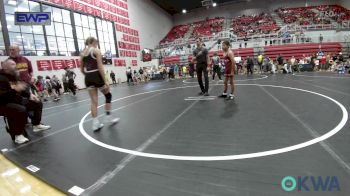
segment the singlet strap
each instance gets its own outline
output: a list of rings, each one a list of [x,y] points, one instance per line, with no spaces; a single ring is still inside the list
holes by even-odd
[[[91,47],[89,52],[92,58],[95,59],[96,59],[95,55],[94,54],[94,49],[96,49]]]

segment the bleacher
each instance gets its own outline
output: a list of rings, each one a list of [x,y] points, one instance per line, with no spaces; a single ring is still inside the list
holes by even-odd
[[[201,37],[205,37],[210,36],[217,33],[221,32],[223,29],[224,18],[216,18],[214,19],[207,19],[204,21],[194,22],[196,23],[191,24],[194,28],[193,32],[191,37],[194,38]]]
[[[286,25],[290,24],[294,24],[303,26],[308,25],[327,25],[331,24],[333,20],[339,23],[346,21],[350,21],[350,10],[338,5],[322,5],[320,6],[315,6],[291,8],[280,8],[275,10],[278,16]],[[231,26],[234,34],[238,37],[243,38],[241,37],[262,36],[278,33],[282,26],[278,26],[274,18],[271,14],[265,13],[261,13],[261,14],[249,16],[243,15],[232,18],[232,24]],[[170,44],[176,40],[184,37],[192,25],[193,31],[189,38],[193,39],[199,37],[209,37],[224,31],[225,29],[223,28],[225,19],[221,17],[221,18],[206,19],[206,20],[195,22],[191,24],[179,25],[172,28],[165,38],[159,44]],[[324,12],[328,13],[324,16],[321,16]]]
[[[284,23],[289,24],[295,23],[299,25],[328,24],[333,20],[339,23],[350,20],[350,11],[343,7],[338,5],[323,5],[319,6],[314,6],[294,8],[282,8],[275,10],[275,11],[284,22]]]
[[[335,43],[324,43],[320,45],[320,44],[313,43],[303,44],[293,44],[277,46],[268,46],[264,47],[264,55],[273,59],[276,59],[279,54],[281,54],[285,59],[289,59],[293,56],[296,58],[300,58],[304,55],[310,56],[308,55],[313,54],[315,54],[321,50],[322,52],[327,53],[337,54],[342,51],[342,47],[340,43],[333,42]]]
[[[317,6],[316,9],[320,11],[327,12],[328,12],[329,17],[336,21],[336,22],[340,23],[344,21],[349,21],[350,19],[350,11],[343,7],[338,5],[320,5],[322,6]],[[334,13],[334,15],[330,14],[333,13]]]
[[[314,8],[312,7],[301,7],[297,8],[282,8],[278,9],[275,11],[282,20],[284,23],[289,24],[295,23],[299,25],[305,25],[318,24],[322,21],[317,19],[318,18],[316,13],[312,10]],[[326,22],[330,22],[329,20]]]
[[[190,25],[180,25],[173,27],[163,40],[161,40],[160,44],[169,43],[170,43],[176,40],[176,39],[183,38],[185,34],[186,34],[190,27]]]
[[[262,34],[268,34],[275,33],[279,30],[279,26],[276,23],[272,16],[268,14],[263,13],[259,15],[247,16],[242,16],[234,17],[232,20],[232,27],[233,31],[238,37],[242,37],[255,35]]]
[[[232,33],[222,27],[227,25],[224,18],[219,18],[209,19],[185,25],[180,25],[173,28],[160,43],[169,43],[163,47],[171,47],[172,42],[183,47],[187,47],[190,43],[192,48],[194,43],[194,38],[203,37],[208,47],[212,48],[210,43],[215,43],[219,37],[214,39],[213,34],[217,34],[221,32],[229,32],[231,41],[234,35],[237,41],[232,43],[234,47],[241,47],[243,39],[245,43],[253,41],[257,43],[256,45],[265,49],[265,54],[270,57],[275,58],[280,54],[288,58],[294,56],[297,58],[309,54],[315,53],[319,51],[319,35],[312,34],[313,38],[300,36],[294,37],[291,34],[290,38],[300,40],[298,41],[292,40],[293,43],[283,41],[285,33],[280,33],[279,30],[283,28],[281,32],[294,26],[299,27],[303,27],[301,31],[309,31],[306,27],[316,27],[320,26],[319,30],[333,30],[336,25],[333,21],[337,22],[340,24],[344,21],[350,21],[350,11],[345,8],[338,5],[323,5],[317,6],[291,8],[281,8],[274,11],[278,14],[273,16],[268,13],[262,13],[258,15],[253,15],[249,16],[245,15],[232,18]],[[322,43],[322,51],[329,53],[339,53],[343,47],[338,43]],[[176,63],[186,61],[181,56],[189,56],[190,51],[183,51],[183,55],[177,56],[181,53],[171,54],[175,55],[166,60],[169,62]],[[239,52],[240,55],[243,59],[246,56],[254,56],[253,49],[246,49],[234,50],[235,54]],[[193,26],[193,31],[188,40],[180,39],[174,42],[175,39],[182,38],[188,31]],[[281,39],[281,42],[274,41],[272,46],[263,46],[258,44],[264,43],[270,43],[271,36],[275,40]],[[341,41],[335,37],[331,39],[326,37],[331,35],[323,34],[325,38],[324,42]],[[286,25],[284,26],[278,26],[275,21],[279,16]],[[248,43],[248,47],[253,47],[253,43]],[[297,31],[290,30],[290,34]],[[303,44],[294,44],[302,41]],[[327,14],[322,18],[323,13]],[[250,39],[245,40],[246,36]],[[211,49],[210,54],[214,53]],[[264,42],[264,39],[268,40]],[[269,38],[265,36],[270,36]]]

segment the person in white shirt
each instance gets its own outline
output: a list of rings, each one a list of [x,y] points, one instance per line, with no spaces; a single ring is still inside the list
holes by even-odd
[[[284,63],[283,68],[283,74],[288,74],[289,72],[289,68],[287,63]]]

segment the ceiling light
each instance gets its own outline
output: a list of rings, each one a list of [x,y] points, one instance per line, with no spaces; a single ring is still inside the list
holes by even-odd
[[[214,2],[212,6],[215,7],[217,6],[217,3]]]
[[[19,12],[29,12],[29,8],[25,8],[19,7],[14,9],[16,10],[14,11]]]
[[[184,8],[182,11],[183,14],[186,14],[187,12],[186,8],[185,10]]]
[[[10,5],[16,6],[17,4],[16,0],[8,0],[7,4]]]

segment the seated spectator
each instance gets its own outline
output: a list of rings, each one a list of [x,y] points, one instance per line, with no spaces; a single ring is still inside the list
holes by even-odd
[[[347,9],[341,6],[337,5],[320,5],[315,8],[321,12],[334,13],[334,14],[327,16],[330,18],[335,21],[339,23],[350,20],[350,11]]]
[[[283,70],[282,68],[283,74],[287,74],[290,73],[290,67],[286,61],[283,66]]]
[[[163,40],[159,43],[161,44],[165,44],[170,43],[176,40],[176,39],[183,38],[185,34],[186,34],[190,27],[190,25],[180,25],[173,27]]]
[[[340,62],[344,62],[344,58],[341,52],[340,51],[338,58],[339,63]]]
[[[26,83],[18,81],[19,73],[16,67],[16,63],[10,59],[6,59],[2,66],[2,70],[0,70],[0,115],[6,117],[8,123],[9,129],[8,131],[15,143],[20,144],[30,141],[25,136],[25,128],[27,121],[28,116],[30,117],[33,125],[33,132],[38,132],[49,129],[51,127],[41,124],[42,110],[43,105],[35,96],[31,95],[26,91],[27,87]]]
[[[244,15],[233,18],[232,23],[233,32],[239,37],[252,36],[252,35],[267,34],[276,33],[279,29],[279,28],[276,23],[272,16],[268,14],[263,13],[259,15],[246,16]]]
[[[204,21],[195,22],[195,23],[191,25],[194,27],[193,32],[191,37],[193,38],[202,37],[208,37],[218,33],[222,31],[223,30],[224,18],[221,18],[209,19],[208,18]]]

